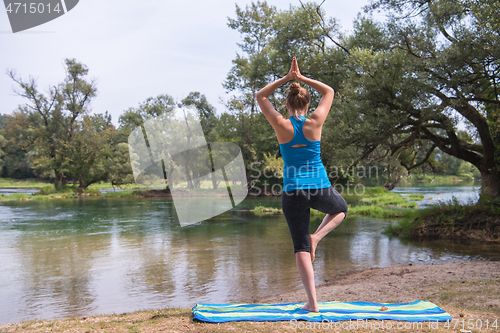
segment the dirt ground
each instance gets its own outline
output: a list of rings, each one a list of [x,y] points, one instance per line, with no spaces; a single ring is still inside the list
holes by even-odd
[[[383,268],[375,268],[336,276],[317,287],[318,302],[335,300],[342,301],[358,301],[394,303],[415,301],[423,296],[432,297],[439,304],[440,295],[423,295],[432,285],[456,283],[465,284],[471,281],[492,280],[500,282],[500,262],[484,261],[478,262],[450,263],[435,265],[417,265]],[[282,302],[305,302],[307,299],[304,291],[300,290],[277,296],[266,298],[260,301],[269,303]],[[490,305],[500,308],[500,300],[498,293],[495,299],[488,300]],[[494,295],[484,295],[486,299]]]
[[[232,322],[219,324],[203,323],[192,320],[191,309],[164,309],[121,314],[73,318],[51,321],[32,321],[14,324],[0,325],[0,332],[233,332],[387,332],[455,332],[459,333],[474,332],[500,332],[500,262],[482,261],[428,265],[414,265],[385,268],[377,268],[335,276],[321,285],[317,286],[318,301],[360,301],[389,303],[410,302],[418,300],[431,301],[449,313],[454,320],[449,323],[422,323],[416,326],[409,322],[367,321],[361,325],[347,322],[337,322],[338,325],[317,325],[312,327],[310,322]],[[304,302],[306,298],[304,290],[298,290],[260,300],[256,303]]]

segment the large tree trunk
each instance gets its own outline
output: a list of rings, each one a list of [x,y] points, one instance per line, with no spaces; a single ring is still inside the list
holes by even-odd
[[[402,174],[401,176],[397,171],[397,167],[392,167],[390,161],[389,162],[387,166],[387,175],[388,179],[386,183],[382,186],[389,191],[392,191],[397,185],[402,178]]]
[[[500,172],[496,171],[493,171],[489,168],[483,167],[485,168],[480,168],[481,175],[482,179],[481,180],[482,184],[481,191],[481,195],[486,195],[492,198],[496,198],[500,197]]]
[[[54,170],[55,175],[54,186],[55,190],[57,191],[66,185],[67,181],[67,180],[64,175],[57,170]]]

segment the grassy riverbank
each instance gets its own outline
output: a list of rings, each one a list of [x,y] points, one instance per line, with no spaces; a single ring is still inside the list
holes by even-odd
[[[355,204],[349,207],[348,215],[354,215],[391,218],[396,217],[408,217],[414,215],[417,204],[416,202],[411,202],[412,198],[403,196],[403,195],[389,191],[381,187],[376,187],[372,188],[366,188],[363,194],[359,195],[343,195],[348,202],[354,202]]]
[[[83,192],[78,192],[75,188],[69,187],[61,191],[52,191],[52,189],[45,187],[41,187],[38,191],[32,194],[24,193],[0,194],[0,201],[41,201],[53,199],[71,199],[89,197],[99,197],[97,196],[107,197],[143,196],[147,194],[147,191],[139,190],[127,190],[116,192],[101,193],[98,189],[88,189]]]
[[[317,287],[318,301],[357,301],[397,303],[414,301],[419,299],[431,301],[449,313],[453,319],[447,328],[445,321],[430,327],[428,322],[413,326],[409,325],[402,332],[431,332],[435,333],[460,332],[463,322],[466,329],[470,322],[476,325],[482,324],[481,332],[497,332],[500,325],[500,264],[496,262],[470,262],[466,263],[452,263],[437,265],[424,265],[368,269],[347,274],[329,277],[328,281]],[[65,319],[28,321],[14,324],[0,325],[0,333],[27,332],[185,332],[218,332],[222,333],[237,332],[311,332],[303,321],[300,329],[288,322],[232,322],[217,324],[192,321],[191,309],[167,308],[128,313],[93,316],[82,316]],[[275,303],[304,302],[305,294],[302,289],[258,301],[258,303]],[[363,322],[369,327],[350,327],[349,330],[323,329],[317,327],[314,331],[351,332],[374,332],[369,326],[377,327],[382,321],[371,320]],[[398,323],[393,321],[384,321],[384,324],[392,323],[394,329]]]
[[[0,188],[8,189],[27,188],[40,188],[49,185],[47,182],[35,179],[31,179],[19,180],[11,178],[0,178]]]
[[[142,190],[137,185],[133,184],[117,187],[120,191],[110,191],[106,193],[102,193],[98,190],[109,189],[113,186],[109,183],[104,183],[92,184],[89,188],[82,192],[76,186],[70,185],[66,185],[62,190],[56,191],[52,184],[47,183],[36,180],[31,180],[21,181],[10,179],[1,178],[0,187],[7,188],[33,188],[39,190],[33,194],[22,193],[4,194],[0,195],[0,201],[30,201],[28,200],[40,201],[54,199],[69,199],[100,196],[105,197],[129,197],[133,196],[146,197],[168,196],[167,192]],[[349,203],[349,215],[381,217],[391,218],[412,216],[417,206],[416,201],[421,199],[420,195],[406,196],[388,191],[380,187],[367,187],[356,193],[350,192],[342,194]],[[258,214],[266,214],[281,213],[281,208],[268,207],[264,205],[258,205],[254,209],[249,211]],[[313,210],[312,214],[320,215],[321,213]]]
[[[411,201],[418,201],[422,200],[423,196],[418,194],[408,196],[404,196],[398,193],[391,192],[381,187],[376,187],[372,188],[368,187],[361,192],[355,193],[341,193],[349,205],[348,215],[366,216],[391,218],[398,217],[409,217],[414,216],[417,207],[417,203]],[[257,214],[268,214],[281,213],[281,208],[269,207],[263,205],[259,205],[254,208],[253,212]],[[321,215],[322,213],[315,210],[311,210],[311,214],[316,215]]]
[[[0,188],[7,189],[33,189],[37,191],[33,194],[23,193],[1,194],[0,197],[0,201],[25,201],[32,200],[37,201],[55,199],[71,199],[85,197],[106,196],[104,197],[141,195],[148,191],[140,190],[142,188],[134,184],[130,184],[113,187],[111,183],[102,182],[90,185],[85,191],[80,191],[77,185],[68,184],[63,188],[58,191],[56,191],[53,184],[36,179],[17,180],[10,178],[0,178]],[[122,190],[116,192],[112,191],[105,193],[101,193],[99,190],[114,189],[112,188]]]
[[[6,178],[0,177],[0,188],[8,189],[29,188],[37,189],[42,188],[54,188],[54,185],[51,183],[46,181],[33,178],[34,179],[20,179]],[[106,189],[113,188],[112,184],[108,182],[98,182],[100,183],[91,184],[88,189]],[[134,184],[124,184],[126,185],[115,186],[116,189],[137,189],[142,188]],[[66,186],[71,187],[71,182]]]
[[[384,233],[403,237],[420,238],[467,238],[476,240],[500,242],[500,198],[494,199],[487,199],[483,198],[477,203],[462,204],[455,200],[438,204],[418,212],[414,219],[402,221],[398,224],[389,226]]]

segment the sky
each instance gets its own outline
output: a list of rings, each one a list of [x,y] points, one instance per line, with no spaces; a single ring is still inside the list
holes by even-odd
[[[237,44],[241,39],[239,32],[227,27],[228,17],[235,18],[235,3],[243,8],[251,4],[251,0],[171,1],[144,0],[138,1],[124,0],[120,1],[82,0],[73,9],[57,19],[22,32],[12,33],[6,10],[0,7],[0,114],[9,114],[26,101],[14,92],[16,85],[6,72],[12,69],[24,80],[31,76],[37,79],[39,91],[47,92],[49,87],[62,82],[64,78],[64,59],[73,58],[87,66],[89,70],[88,77],[97,79],[98,94],[91,103],[92,113],[103,113],[107,111],[111,114],[113,124],[118,127],[118,117],[130,107],[136,107],[149,97],[167,94],[179,102],[191,92],[197,91],[205,95],[210,103],[220,112],[225,112],[223,101],[228,98],[222,84],[231,68],[237,53],[242,54]],[[334,17],[346,33],[352,29],[352,22],[370,0],[326,0],[322,6],[328,17]],[[272,0],[267,3],[276,6],[279,11],[294,6],[300,6],[299,0]]]

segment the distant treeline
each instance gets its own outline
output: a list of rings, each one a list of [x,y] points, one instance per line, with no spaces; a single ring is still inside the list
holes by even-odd
[[[494,1],[445,0],[438,2],[394,1],[376,0],[368,7],[368,11],[381,10],[392,18],[386,22],[376,22],[369,15],[355,19],[353,32],[346,35],[318,4],[307,3],[281,11],[263,1],[252,3],[244,8],[236,7],[235,18],[229,18],[228,26],[241,34],[240,52],[233,61],[232,67],[222,85],[227,93],[226,108],[217,112],[201,93],[193,92],[178,102],[167,94],[152,97],[124,111],[118,120],[119,127],[112,126],[110,114],[91,114],[90,103],[96,95],[97,83],[87,78],[88,68],[74,59],[65,60],[66,77],[43,95],[33,79],[23,79],[12,70],[8,73],[16,84],[18,93],[26,102],[11,114],[0,117],[1,176],[16,178],[38,177],[53,180],[56,188],[71,181],[83,189],[92,183],[104,180],[116,184],[134,182],[128,152],[127,139],[132,130],[146,121],[179,107],[193,106],[198,112],[207,142],[230,142],[240,145],[246,166],[247,176],[252,186],[263,187],[281,183],[283,163],[274,131],[259,110],[254,94],[266,84],[287,74],[293,56],[297,56],[302,74],[326,82],[336,90],[335,99],[322,133],[322,159],[332,181],[343,183],[375,178],[391,189],[408,175],[444,174],[470,178],[481,176],[483,192],[495,197],[500,196],[500,61],[500,33]],[[269,97],[279,112],[286,116],[284,97],[287,87],[282,87]],[[311,111],[321,97],[311,91]],[[360,168],[372,170],[371,174],[351,172]]]

